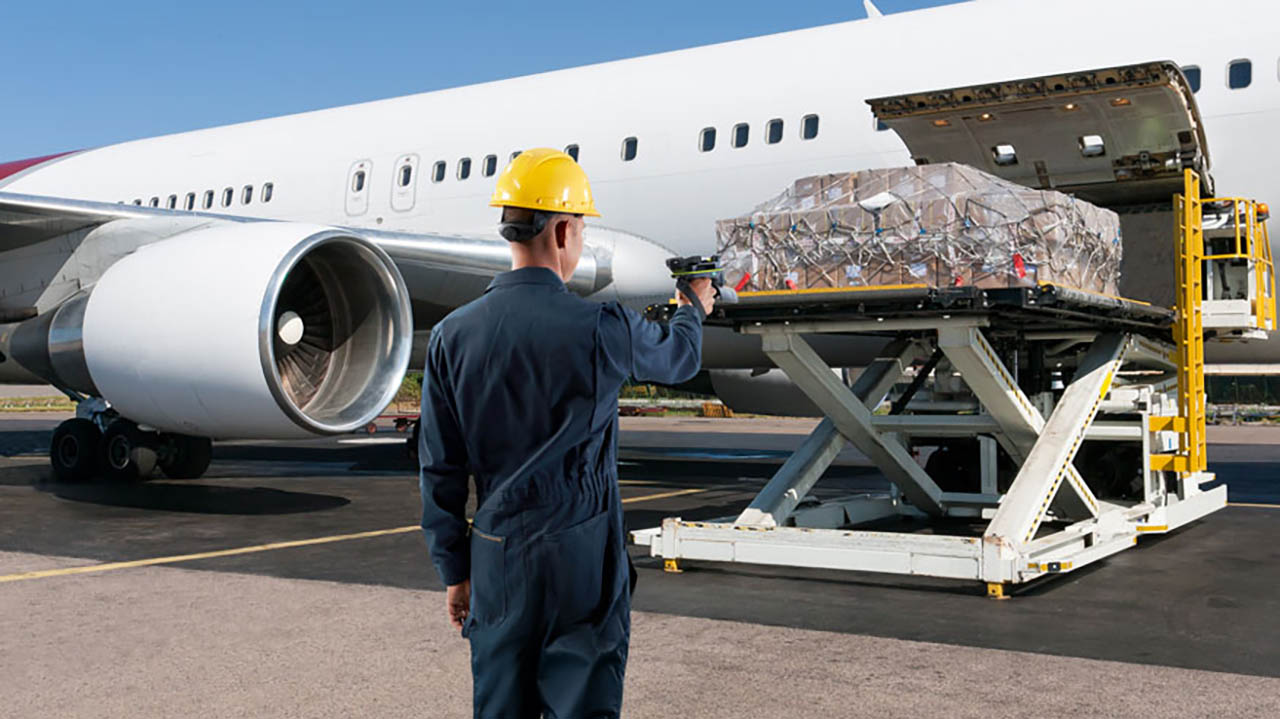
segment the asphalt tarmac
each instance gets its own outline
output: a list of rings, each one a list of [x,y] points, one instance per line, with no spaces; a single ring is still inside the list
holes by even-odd
[[[393,432],[291,443],[219,443],[210,472],[198,482],[155,481],[135,486],[51,484],[42,449],[60,416],[0,416],[0,684],[5,690],[0,716],[469,716],[467,646],[445,627],[438,585],[417,528],[417,479]],[[763,706],[794,716],[1129,716],[1159,710],[1178,716],[1280,716],[1280,428],[1212,428],[1209,468],[1228,484],[1232,506],[1167,536],[1143,538],[1138,547],[1081,570],[1032,586],[1005,603],[987,600],[978,584],[882,575],[693,563],[683,574],[664,573],[659,562],[633,550],[640,573],[627,703],[628,715],[737,716]],[[805,421],[704,420],[625,418],[621,475],[627,522],[632,529],[654,526],[669,515],[695,519],[736,514],[813,424]],[[833,495],[882,485],[884,479],[855,452],[846,451],[821,487]]]

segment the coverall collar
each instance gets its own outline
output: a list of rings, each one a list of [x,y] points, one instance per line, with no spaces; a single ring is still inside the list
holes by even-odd
[[[566,291],[564,283],[554,271],[544,267],[526,267],[501,273],[495,276],[487,288],[486,292],[495,288],[499,288],[522,284],[529,284],[553,286]]]

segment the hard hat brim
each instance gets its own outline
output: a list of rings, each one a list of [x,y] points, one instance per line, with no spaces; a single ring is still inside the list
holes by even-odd
[[[585,216],[600,217],[600,213],[593,207],[583,209],[579,211],[567,209],[552,209],[545,206],[532,203],[524,203],[512,200],[501,200],[493,199],[489,204],[490,207],[513,207],[553,213],[560,214],[580,214]]]

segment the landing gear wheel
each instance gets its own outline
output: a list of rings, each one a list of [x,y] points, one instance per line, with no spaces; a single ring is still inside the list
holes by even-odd
[[[99,471],[98,456],[98,448],[101,442],[102,434],[90,420],[80,418],[63,421],[55,430],[50,444],[50,458],[55,479],[59,482],[70,483],[84,482],[92,478]]]
[[[111,423],[103,434],[100,449],[106,476],[113,481],[122,482],[133,482],[142,481],[149,478],[156,467],[157,461],[156,443],[154,437],[142,431],[134,423],[121,419],[117,419]]]
[[[406,456],[409,460],[417,462],[418,458],[418,448],[420,428],[420,420],[411,420],[407,429],[409,435],[406,441],[405,448]]]
[[[159,466],[166,476],[172,479],[198,479],[207,470],[211,460],[211,442],[210,438],[181,435],[169,435],[167,439],[169,444],[169,452],[162,454],[159,460]]]

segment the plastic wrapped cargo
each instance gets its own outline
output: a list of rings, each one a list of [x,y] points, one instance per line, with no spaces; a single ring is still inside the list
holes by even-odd
[[[1015,287],[1047,282],[1116,295],[1122,254],[1118,216],[1113,212],[1055,191],[1037,190],[1016,184],[965,165],[949,163],[914,167],[869,170],[804,178],[746,216],[717,222],[718,247],[729,284],[743,290],[764,290],[917,284],[941,286]]]

